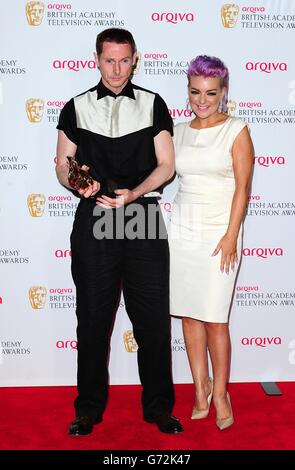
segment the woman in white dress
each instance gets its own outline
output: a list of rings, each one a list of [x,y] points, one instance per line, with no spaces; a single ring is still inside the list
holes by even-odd
[[[171,315],[182,317],[183,332],[189,361],[195,388],[195,401],[192,413],[192,419],[201,419],[208,416],[212,397],[216,412],[216,424],[219,429],[225,429],[234,423],[231,404],[227,389],[230,365],[230,340],[228,322],[230,308],[242,246],[242,223],[248,199],[253,163],[253,146],[246,124],[243,120],[225,115],[228,86],[228,70],[221,60],[215,57],[199,56],[190,63],[188,74],[188,91],[190,106],[195,116],[192,121],[178,124],[175,128],[176,171],[180,178],[179,188],[174,201],[169,233],[171,264]],[[208,350],[211,359],[213,379],[209,378],[208,359]]]

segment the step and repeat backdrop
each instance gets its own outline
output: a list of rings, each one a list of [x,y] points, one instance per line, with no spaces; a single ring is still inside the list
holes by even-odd
[[[294,231],[295,199],[294,183],[295,71],[294,50],[295,28],[295,0],[237,0],[233,3],[217,0],[150,0],[144,3],[133,0],[72,0],[61,3],[54,2],[14,0],[1,5],[0,108],[1,125],[0,158],[1,185],[0,191],[0,386],[72,385],[76,383],[76,342],[75,290],[70,271],[71,256],[69,240],[73,219],[79,200],[70,192],[59,184],[55,175],[57,123],[61,109],[70,98],[95,85],[100,77],[93,58],[96,36],[103,29],[114,26],[130,29],[137,43],[139,59],[133,83],[158,92],[165,99],[175,123],[192,119],[187,106],[187,69],[190,60],[200,54],[219,56],[230,69],[229,114],[242,118],[248,123],[255,146],[254,176],[244,229],[243,259],[233,299],[230,321],[232,352],[231,381],[290,381],[295,379],[295,262]],[[122,297],[118,310],[111,343],[110,380],[112,384],[139,384],[136,354],[137,347]],[[180,318],[172,321],[173,370],[175,383],[192,382],[185,350]],[[168,223],[178,179],[166,188],[161,201],[163,213]]]

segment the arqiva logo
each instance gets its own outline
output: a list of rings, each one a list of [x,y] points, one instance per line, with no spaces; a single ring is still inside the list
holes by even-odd
[[[181,118],[182,117],[187,118],[191,117],[193,113],[191,110],[185,109],[174,108],[170,108],[169,111],[170,114],[173,119],[177,118]]]
[[[73,197],[69,195],[65,196],[66,195],[50,195],[52,196],[48,196],[48,201],[55,201],[59,202],[72,201]]]
[[[263,248],[259,247],[261,248],[243,248],[242,252],[244,256],[252,257],[256,256],[257,257],[267,259],[265,258],[276,256],[283,256],[284,252],[282,248],[278,247],[274,248]]]
[[[146,53],[143,55],[144,59],[153,59],[155,60],[166,59],[168,58],[168,54],[166,53]]]
[[[194,14],[190,12],[191,13],[185,13],[165,12],[160,13],[158,12],[154,12],[151,16],[152,21],[157,22],[165,22],[169,23],[176,24],[179,22],[194,22],[195,18]]]
[[[59,10],[72,9],[72,5],[67,3],[68,4],[48,4],[47,7],[49,10],[52,9]]]
[[[245,6],[241,8],[242,12],[258,13],[260,12],[262,13],[266,11],[264,6]]]
[[[239,107],[242,108],[251,108],[249,109],[256,108],[262,108],[262,102],[239,102]]]
[[[273,344],[274,345],[281,345],[282,343],[282,338],[280,337],[254,337],[248,338],[250,337],[245,337],[241,339],[241,344],[245,346],[251,346],[266,347]]]
[[[267,167],[275,165],[285,165],[286,161],[284,156],[265,156],[261,155],[263,156],[255,156],[254,159],[254,164],[258,164],[260,166]]]
[[[56,348],[61,349],[77,349],[78,344],[77,340],[58,340],[56,343]]]
[[[72,256],[72,254],[71,250],[66,249],[66,250],[57,249],[55,252],[55,257],[58,258],[67,258]]]
[[[73,71],[78,72],[82,69],[95,69],[97,68],[96,64],[94,60],[72,60],[74,59],[67,60],[63,60],[55,59],[52,64],[53,68],[56,69],[67,69]]]
[[[257,286],[237,286],[236,289],[236,291],[243,291],[248,292],[257,291],[255,292],[259,291],[259,287]]]
[[[283,62],[252,62],[250,61],[246,63],[245,67],[247,71],[258,71],[268,73],[270,73],[274,71],[287,71],[288,69],[287,63]]]
[[[160,202],[160,207],[166,212],[171,213],[172,211],[172,203],[170,202]]]

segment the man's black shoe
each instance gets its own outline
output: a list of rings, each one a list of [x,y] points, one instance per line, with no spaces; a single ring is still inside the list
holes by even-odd
[[[183,428],[178,419],[170,414],[169,413],[165,413],[158,416],[150,419],[148,418],[144,420],[150,423],[155,423],[158,427],[159,431],[169,434],[174,434],[178,433],[183,432]]]
[[[94,420],[91,418],[87,416],[80,416],[75,418],[75,419],[71,424],[69,428],[69,434],[72,435],[77,436],[82,435],[86,435],[91,433],[93,428],[93,425],[100,422],[102,420]]]

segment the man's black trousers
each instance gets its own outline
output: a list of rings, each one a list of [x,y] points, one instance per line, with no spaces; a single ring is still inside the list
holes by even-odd
[[[133,333],[138,346],[138,365],[140,380],[143,387],[142,395],[143,418],[152,418],[166,411],[171,412],[174,404],[174,395],[171,371],[171,338],[169,308],[169,251],[167,238],[163,237],[163,220],[160,215],[159,223],[162,227],[158,232],[156,238],[132,239],[124,238],[96,239],[93,233],[94,224],[101,216],[93,216],[94,201],[82,199],[78,207],[71,236],[72,264],[72,276],[76,286],[77,306],[78,374],[77,373],[78,395],[74,403],[77,416],[87,415],[96,420],[100,420],[106,405],[108,396],[108,361],[110,342],[114,319],[122,288],[127,313],[133,326]],[[148,224],[148,205],[157,203],[156,198],[140,198],[139,202],[144,210],[144,216],[140,223]],[[125,210],[126,206],[120,209],[107,209],[114,215],[117,210]],[[124,224],[131,220],[130,216],[124,218]]]

